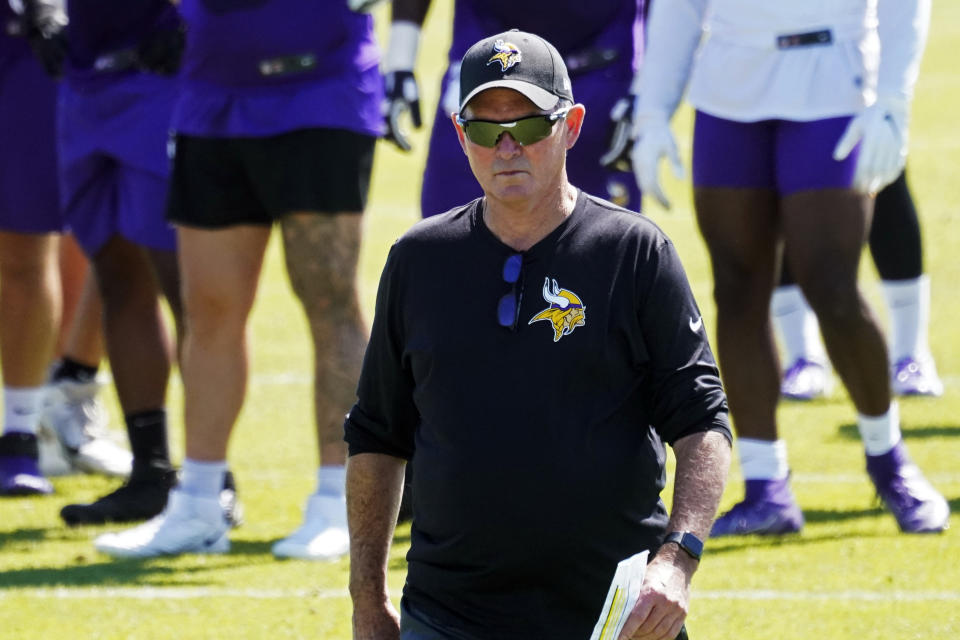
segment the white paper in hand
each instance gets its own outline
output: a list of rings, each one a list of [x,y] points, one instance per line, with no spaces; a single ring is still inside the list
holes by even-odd
[[[647,563],[648,551],[644,551],[619,562],[608,592],[605,603],[591,636],[589,640],[616,640],[620,633],[629,615],[638,601]]]

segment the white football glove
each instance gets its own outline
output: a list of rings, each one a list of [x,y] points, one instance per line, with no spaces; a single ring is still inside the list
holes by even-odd
[[[635,114],[639,100],[638,96],[632,94],[618,100],[611,109],[609,131],[607,137],[607,150],[599,159],[600,164],[607,169],[630,172],[632,168],[630,155],[634,142],[633,138],[636,128],[634,124]]]
[[[669,159],[674,176],[679,179],[683,177],[683,170],[675,140],[671,132],[667,117],[661,114],[638,114],[634,122],[635,128],[634,144],[630,153],[630,157],[635,177],[642,192],[653,197],[666,209],[670,209],[670,204],[661,187],[658,175],[660,159],[665,156]]]
[[[355,12],[370,12],[383,0],[347,0],[348,5],[351,10]]]
[[[853,187],[860,192],[873,195],[895,180],[905,166],[908,140],[908,107],[905,102],[881,99],[853,118],[834,149],[833,158],[838,161],[847,158],[857,144],[861,144],[854,176]]]

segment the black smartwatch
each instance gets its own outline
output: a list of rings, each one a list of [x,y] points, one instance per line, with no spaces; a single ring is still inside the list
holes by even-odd
[[[687,554],[694,559],[700,561],[703,550],[703,543],[698,537],[691,533],[686,531],[675,531],[667,534],[664,540],[664,544],[671,543],[675,543]]]

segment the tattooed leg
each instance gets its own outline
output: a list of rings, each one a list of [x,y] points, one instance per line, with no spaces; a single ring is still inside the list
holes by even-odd
[[[343,465],[345,460],[345,445],[343,441],[343,417],[355,401],[356,387],[368,335],[360,310],[355,283],[361,236],[361,216],[355,213],[322,214],[296,213],[284,217],[282,224],[287,270],[294,290],[304,308],[310,328],[315,357],[314,399],[318,440],[323,463],[327,465]]]

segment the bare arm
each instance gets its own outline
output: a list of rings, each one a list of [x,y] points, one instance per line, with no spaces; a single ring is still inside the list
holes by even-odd
[[[402,459],[383,454],[363,453],[348,458],[346,484],[348,517],[350,536],[350,572],[349,589],[353,604],[353,636],[355,640],[399,640],[399,615],[390,601],[386,581],[388,556],[399,506],[403,483],[405,463]]]
[[[680,438],[673,446],[676,460],[673,507],[667,531],[690,531],[702,540],[707,538],[719,504],[729,468],[731,453],[730,443],[722,433],[710,431]],[[640,598],[621,634],[620,639],[639,638],[646,640],[673,640],[679,632],[688,612],[690,581],[699,563],[674,544],[663,545],[648,566]]]

